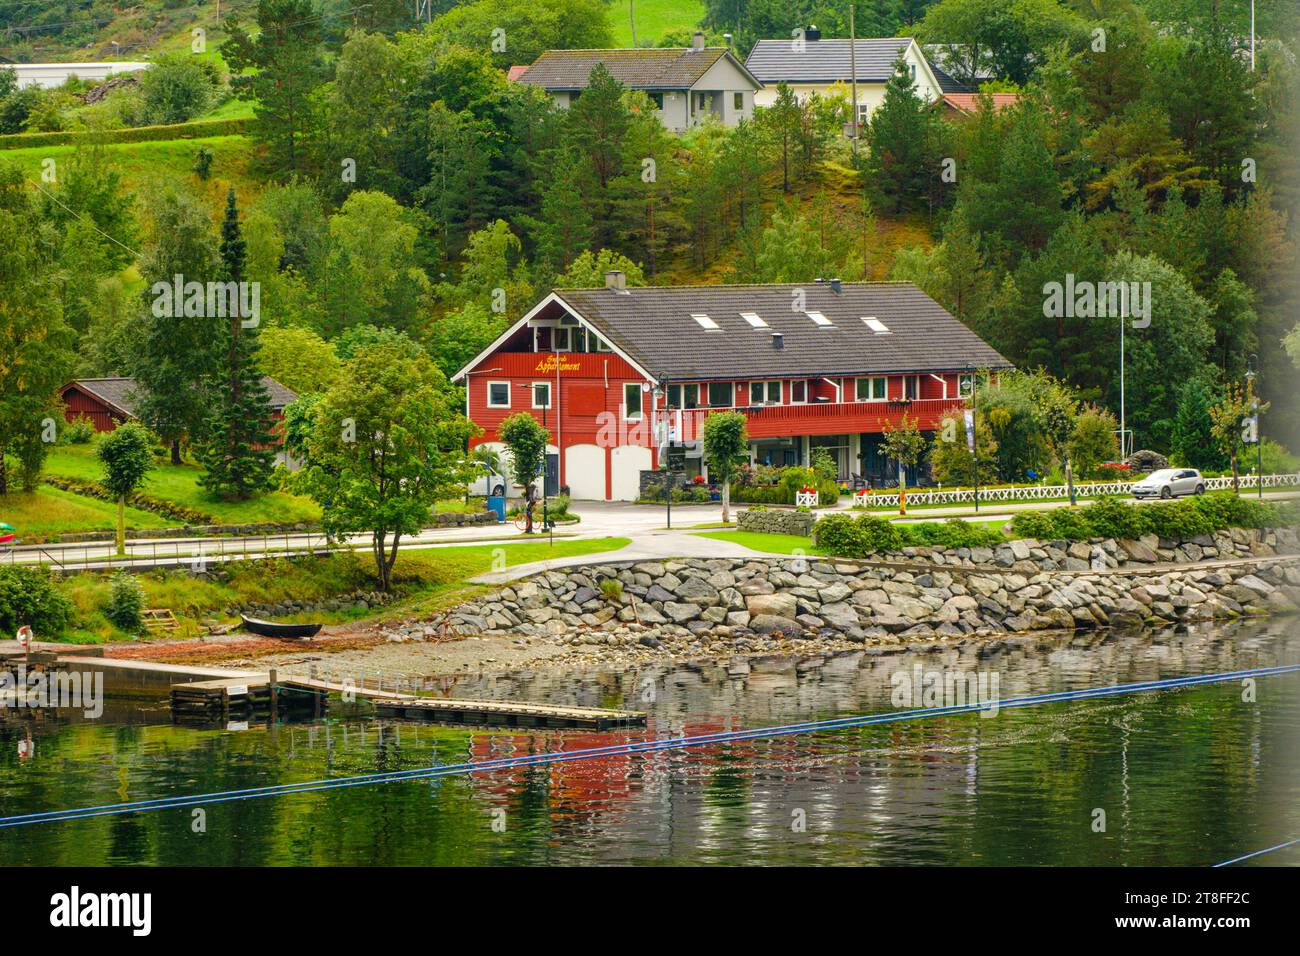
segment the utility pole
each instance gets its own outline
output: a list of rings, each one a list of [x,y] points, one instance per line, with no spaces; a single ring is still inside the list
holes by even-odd
[[[1125,326],[1128,321],[1127,309],[1123,308],[1121,312],[1120,361],[1120,436],[1121,460],[1128,458],[1127,445],[1126,417],[1125,402]]]
[[[858,99],[856,73],[856,42],[855,19],[855,2],[851,1],[849,5],[850,29],[850,52],[851,96],[852,100],[851,107],[852,149],[855,160],[858,155],[859,147],[858,143],[860,136]]]
[[[1255,4],[1255,0],[1251,0],[1250,9],[1250,68],[1253,73],[1256,67],[1256,43]]]
[[[636,48],[637,44],[635,23],[634,0],[629,0],[629,14],[631,33],[632,47]]]

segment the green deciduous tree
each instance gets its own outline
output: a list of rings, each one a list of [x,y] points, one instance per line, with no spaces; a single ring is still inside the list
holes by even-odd
[[[100,482],[117,501],[116,547],[118,556],[125,554],[125,500],[138,490],[149,470],[153,468],[152,448],[153,440],[147,429],[136,422],[126,422],[102,438],[99,443],[97,453],[104,469]]]
[[[533,483],[543,472],[547,445],[550,439],[549,432],[528,412],[520,412],[506,418],[497,429],[497,434],[510,452],[510,477],[515,484],[525,488]]]
[[[906,470],[919,462],[926,449],[926,441],[915,420],[905,413],[897,426],[885,427],[879,447],[880,454],[887,459],[893,460],[898,464],[899,474],[899,500],[900,514],[906,514]]]
[[[464,463],[466,442],[477,431],[459,410],[459,400],[444,376],[425,355],[412,356],[390,344],[360,348],[344,367],[340,381],[325,394],[313,410],[305,466],[291,478],[291,485],[322,503],[324,528],[331,536],[368,531],[381,589],[391,590],[401,538],[417,533],[426,524],[437,499],[460,494],[469,475]]]
[[[749,440],[746,427],[746,415],[738,412],[715,412],[706,416],[703,423],[703,448],[705,461],[711,478],[720,482],[722,490],[722,518],[724,525],[730,521],[730,482],[742,464],[749,460]]]
[[[53,423],[62,418],[58,390],[72,370],[72,333],[63,318],[51,264],[38,245],[38,223],[18,167],[0,160],[0,496],[8,492],[8,473],[3,461],[7,451],[18,451],[23,465],[23,484],[33,490]]]

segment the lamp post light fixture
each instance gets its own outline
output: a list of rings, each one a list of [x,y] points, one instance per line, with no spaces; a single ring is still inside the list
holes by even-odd
[[[1256,482],[1257,486],[1257,498],[1262,501],[1263,493],[1262,446],[1262,435],[1260,429],[1260,402],[1254,391],[1254,382],[1256,375],[1255,366],[1258,361],[1258,357],[1255,353],[1248,358],[1246,375],[1247,383],[1247,392],[1251,402],[1252,422],[1252,431],[1257,450]]]

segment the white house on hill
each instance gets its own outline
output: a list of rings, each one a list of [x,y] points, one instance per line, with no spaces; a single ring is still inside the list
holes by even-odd
[[[83,80],[100,81],[117,74],[129,73],[147,70],[152,64],[148,62],[115,61],[109,62],[19,64],[6,65],[0,64],[0,69],[11,69],[16,73],[18,89],[22,89],[31,86],[42,88],[52,88],[60,86],[69,78],[75,76]]]

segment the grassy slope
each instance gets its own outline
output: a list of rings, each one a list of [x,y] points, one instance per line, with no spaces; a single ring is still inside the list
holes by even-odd
[[[116,510],[113,504],[43,486],[30,495],[18,492],[0,498],[0,519],[16,527],[20,543],[57,534],[109,530],[116,526]],[[149,512],[129,508],[125,511],[128,528],[158,528],[175,524]]]
[[[223,523],[295,522],[319,519],[319,508],[310,499],[274,491],[244,502],[224,502],[210,496],[198,483],[203,470],[191,464],[174,465],[161,463],[147,475],[142,491],[148,494],[214,515]],[[47,458],[46,474],[88,480],[98,480],[103,470],[95,457],[93,444],[57,446]]]
[[[616,43],[621,46],[632,46],[632,32],[629,11],[629,2],[634,2],[637,42],[641,46],[653,46],[667,33],[694,29],[704,14],[704,6],[700,0],[614,0],[609,5],[608,15]]]
[[[374,587],[373,564],[365,554],[339,554],[324,558],[256,562],[229,565],[229,579],[219,582],[180,572],[155,572],[138,576],[146,594],[146,607],[170,607],[182,622],[181,636],[197,635],[199,619],[216,616],[218,610],[233,603],[277,603],[288,599],[314,601]],[[492,570],[499,552],[503,552],[508,567],[551,558],[596,554],[621,549],[631,542],[623,537],[575,541],[533,542],[400,551],[395,570],[399,600],[379,611],[299,615],[295,618],[331,622],[368,617],[392,617],[429,612],[456,604],[483,588],[465,583],[468,579]],[[109,597],[109,577],[85,574],[71,577],[64,586],[76,608],[73,628],[65,639],[97,642],[127,638],[104,618],[103,609]]]

